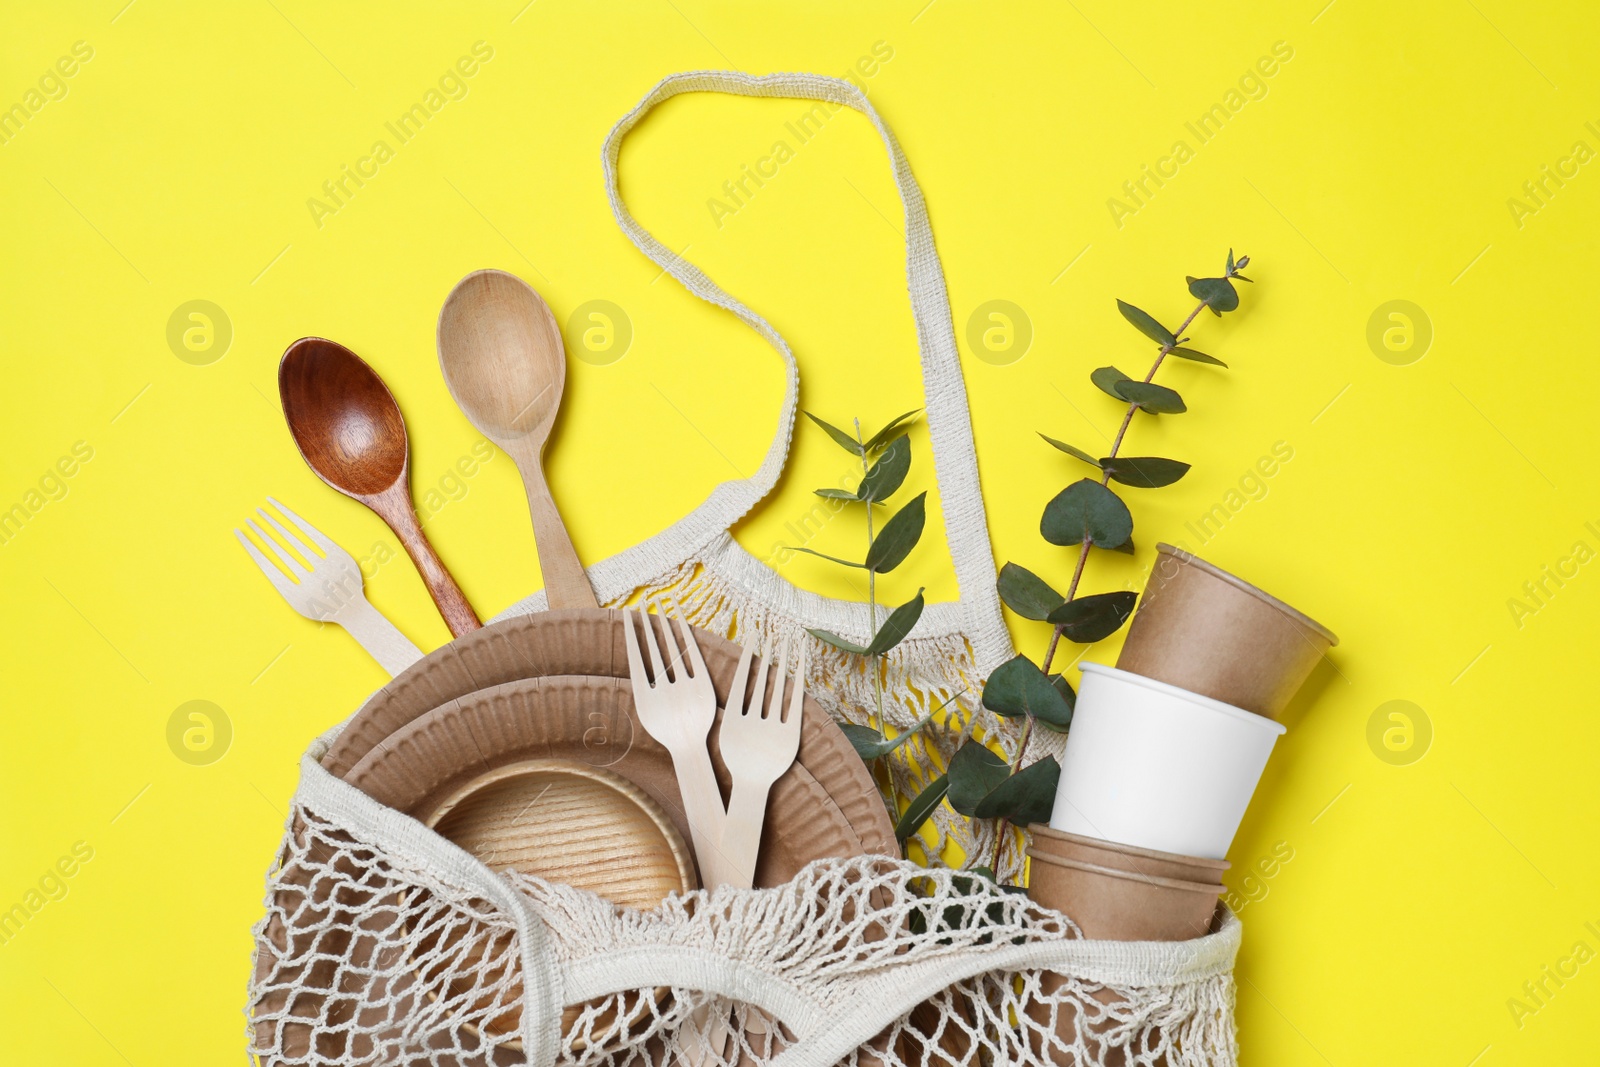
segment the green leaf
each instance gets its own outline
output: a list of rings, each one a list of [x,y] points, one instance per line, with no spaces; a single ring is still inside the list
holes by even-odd
[[[836,442],[847,451],[858,457],[864,455],[865,451],[861,443],[852,435],[826,422],[807,410],[804,414],[825,431]]]
[[[801,546],[791,546],[791,550],[808,554],[846,566],[865,570],[866,564],[858,563],[829,555]]]
[[[946,776],[949,780],[949,797],[952,808],[962,815],[973,816],[979,803],[1010,775],[1009,767],[1003,758],[978,741],[969,739],[951,758]]]
[[[1076,694],[1072,687],[1063,674],[1049,675],[1049,681],[1066,702],[1070,710],[1075,710]],[[1041,726],[1057,733],[1066,733],[1070,724],[1070,711],[1068,723],[1064,725],[1059,725],[1044,719],[1037,720]]]
[[[818,629],[808,629],[808,633],[827,644],[853,654],[862,655],[866,653],[866,647],[854,643],[840,636],[829,631]]]
[[[1114,548],[1131,539],[1133,525],[1131,515],[1126,506],[1109,488],[1091,479],[1084,479],[1067,487],[1047,504],[1040,523],[1041,535],[1050,543],[1061,546],[1077,545],[1087,541],[1098,547]]]
[[[976,875],[992,883],[996,881],[996,876],[994,871],[986,864],[966,869],[969,873]]]
[[[1114,480],[1125,485],[1143,488],[1154,488],[1166,486],[1179,480],[1190,468],[1190,464],[1174,460],[1156,457],[1108,457],[1100,461],[1101,468]]]
[[[886,522],[875,538],[867,553],[865,568],[876,573],[888,573],[901,563],[920,539],[926,521],[925,508],[926,491],[911,500]]]
[[[916,834],[946,796],[949,786],[948,775],[942,775],[931,783],[911,801],[906,810],[901,816],[895,828],[896,840],[904,841]]]
[[[1177,344],[1177,339],[1174,334],[1143,310],[1119,299],[1117,305],[1120,312],[1128,321],[1153,341],[1164,346]]]
[[[894,751],[912,739],[920,729],[928,724],[934,717],[930,714],[892,738],[885,739],[872,727],[850,723],[841,724],[840,728],[846,735],[861,758],[869,763]]]
[[[897,646],[915,626],[924,610],[923,589],[919,590],[914,598],[894,609],[867,646],[865,655],[880,656]]]
[[[1091,373],[1091,381],[1104,392],[1116,399],[1127,402],[1128,398],[1117,389],[1123,383],[1135,380],[1113,366],[1099,367]]]
[[[865,445],[866,452],[870,454],[882,446],[901,425],[919,413],[921,409],[916,409],[898,416],[868,439]]]
[[[1070,724],[1074,703],[1067,700],[1041,669],[1024,656],[1018,655],[992,672],[985,684],[981,700],[984,707],[1003,717],[1033,716],[1043,722],[1064,728]]]
[[[1019,565],[1008,562],[1002,568],[997,579],[997,591],[1003,602],[1022,617],[1037,621],[1044,621],[1050,612],[1064,602],[1064,597],[1035,574]]]
[[[865,474],[857,492],[857,499],[869,503],[881,502],[894,493],[902,484],[909,470],[911,459],[910,441],[908,435],[901,435],[894,440]]]
[[[1195,298],[1204,301],[1207,307],[1216,315],[1237,309],[1239,305],[1239,295],[1228,278],[1199,278],[1187,277],[1189,291]]]
[[[1020,828],[1035,822],[1048,822],[1053,810],[1061,768],[1054,757],[1046,756],[1003,781],[976,805],[974,816],[980,818],[1007,818]]]
[[[1089,644],[1102,640],[1121,628],[1131,614],[1138,596],[1130,590],[1107,593],[1075,598],[1051,613],[1048,621],[1061,627],[1063,634],[1075,643]]]
[[[1134,540],[1131,536],[1122,544],[1114,547],[1110,550],[1127,555],[1135,555],[1135,549]]]
[[[1228,365],[1219,359],[1202,352],[1186,347],[1174,347],[1168,354],[1192,361],[1209,364],[1226,368]]]
[[[1074,446],[1040,433],[1041,437],[1048,443],[1059,450],[1094,466],[1098,467],[1099,463],[1092,455]]]
[[[1236,265],[1233,251],[1230,247],[1226,262],[1226,273],[1230,275],[1234,273],[1236,269]]]
[[[1167,387],[1152,383],[1131,381],[1119,383],[1118,388],[1125,399],[1136,404],[1145,411],[1158,414],[1181,413],[1187,410],[1185,403],[1177,392]]]
[[[814,490],[815,495],[830,499],[835,499],[854,502],[858,500],[857,495],[853,492],[847,490],[832,488],[822,488]]]

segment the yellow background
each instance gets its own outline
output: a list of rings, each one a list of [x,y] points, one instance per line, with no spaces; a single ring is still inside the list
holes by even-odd
[[[1120,296],[1173,323],[1192,307],[1182,276],[1217,272],[1230,246],[1255,260],[1239,314],[1196,321],[1195,342],[1233,365],[1163,369],[1191,413],[1136,422],[1129,447],[1195,464],[1174,488],[1130,492],[1140,555],[1091,558],[1085,589],[1138,585],[1158,539],[1180,540],[1308,610],[1344,639],[1297,705],[1230,858],[1247,934],[1238,967],[1240,1039],[1247,1064],[1569,1063],[1591,1056],[1600,1010],[1600,964],[1586,963],[1518,1019],[1507,1005],[1583,942],[1600,951],[1593,678],[1600,567],[1582,566],[1518,624],[1507,602],[1583,542],[1600,549],[1593,405],[1600,379],[1590,347],[1600,176],[1592,162],[1519,223],[1506,202],[1583,141],[1600,150],[1595,12],[1586,4],[1300,2],[1211,5],[852,3],[753,5],[683,1],[351,4],[104,2],[6,6],[0,38],[0,106],[19,100],[79,40],[94,54],[0,151],[6,224],[0,278],[7,388],[0,392],[0,509],[21,503],[77,441],[94,453],[0,550],[5,739],[0,745],[0,909],[19,903],[78,841],[94,854],[0,951],[0,1063],[147,1064],[225,1063],[241,1054],[249,938],[304,746],[384,680],[349,636],[296,617],[252,567],[231,532],[270,493],[361,556],[396,542],[374,516],[324,487],[300,462],[281,420],[274,369],[287,343],[312,332],[348,343],[384,375],[408,416],[415,487],[457,490],[427,529],[484,618],[540,586],[521,487],[503,455],[458,484],[447,476],[477,439],[439,378],[432,334],[440,301],[461,274],[494,265],[532,281],[562,318],[593,298],[623,307],[635,333],[625,357],[606,366],[573,359],[551,475],[584,559],[599,560],[659,530],[763,454],[780,400],[779,362],[753,333],[677,289],[619,235],[603,197],[598,152],[607,128],[663,74],[700,67],[844,73],[882,41],[893,54],[865,80],[923,182],[948,275],[996,552],[1064,584],[1072,556],[1037,536],[1041,505],[1084,470],[1034,431],[1098,448],[1119,412],[1086,378],[1107,362],[1141,373],[1151,350],[1114,312]],[[877,423],[920,402],[894,191],[866,122],[842,113],[720,228],[705,201],[782,137],[799,104],[696,97],[673,101],[628,143],[623,182],[640,219],[778,325],[800,354],[804,405],[836,420]],[[338,213],[315,223],[307,204],[479,40],[494,56]],[[790,477],[738,536],[765,556],[846,459],[812,427],[799,428]],[[398,554],[366,583],[371,599],[426,649],[448,636],[410,566]],[[221,706],[234,734],[222,760],[192,767],[167,747],[168,718],[194,698]],[[234,339],[220,361],[191,366],[167,345],[168,316],[196,298],[224,308]],[[1423,308],[1435,337],[1419,362],[1391,366],[1368,347],[1368,317],[1395,298]],[[994,298],[1024,308],[1034,336],[1022,359],[996,366],[970,351],[967,318]],[[1391,699],[1420,706],[1434,736],[1423,759],[1394,766],[1368,745],[1368,718]],[[1185,130],[1279,42],[1294,52],[1208,144]],[[1106,202],[1182,138],[1195,156],[1119,228]],[[887,582],[886,599],[956,593],[938,535]],[[1233,509],[1227,493],[1281,440],[1294,450],[1258,498]],[[782,572],[807,588],[850,593],[826,564],[798,556]],[[844,516],[815,535],[823,551],[858,552],[861,528]],[[1184,527],[1222,502],[1230,518],[1205,542]],[[927,435],[918,427],[912,490],[928,486]],[[1022,650],[1040,652],[1044,627],[1011,619]],[[1294,858],[1247,884],[1244,871],[1286,847]]]

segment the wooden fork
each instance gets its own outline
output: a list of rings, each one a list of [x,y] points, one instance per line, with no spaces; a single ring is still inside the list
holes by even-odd
[[[806,665],[805,645],[801,643],[798,663],[787,708],[782,700],[787,671],[788,643],[781,648],[770,697],[766,694],[771,651],[770,641],[760,664],[747,710],[744,699],[752,661],[752,648],[744,647],[718,733],[722,757],[732,773],[733,784],[722,835],[722,854],[733,870],[734,885],[752,888],[770,788],[795,762],[800,739]]]

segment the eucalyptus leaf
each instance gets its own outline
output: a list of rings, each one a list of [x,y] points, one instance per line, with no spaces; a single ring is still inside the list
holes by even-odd
[[[911,801],[895,827],[896,840],[904,841],[915,835],[946,796],[949,786],[948,775],[941,775],[931,783]]]
[[[1077,545],[1087,541],[1098,547],[1114,548],[1131,539],[1133,525],[1131,516],[1125,504],[1107,487],[1091,479],[1084,479],[1067,487],[1047,504],[1040,523],[1041,535],[1050,543],[1061,546]]]
[[[1233,251],[1230,247],[1227,257],[1226,264],[1226,273],[1232,275],[1236,269],[1236,265]]]
[[[1007,818],[1015,825],[1025,827],[1035,822],[1047,822],[1052,815],[1061,768],[1053,756],[1046,756],[1005,779],[976,805],[974,816],[980,818]]]
[[[1075,708],[1076,695],[1075,691],[1063,673],[1049,675],[1049,680],[1052,685],[1069,705]]]
[[[881,656],[895,647],[906,637],[915,626],[924,610],[923,589],[919,590],[914,598],[894,609],[864,650],[866,655]]]
[[[815,495],[823,498],[854,502],[858,500],[856,493],[846,490],[834,488],[821,488],[814,490]]]
[[[1003,717],[1031,716],[1048,723],[1064,728],[1070,724],[1074,704],[1068,701],[1039,667],[1026,657],[1019,654],[995,670],[985,682],[981,700],[984,707]]]
[[[895,418],[867,440],[865,446],[866,453],[870,454],[882,446],[901,425],[919,413],[921,409],[914,409]]]
[[[888,573],[903,561],[920,538],[926,521],[925,506],[926,491],[913,498],[884,524],[869,548],[864,566],[875,573]]]
[[[1189,292],[1197,299],[1202,300],[1215,315],[1219,316],[1224,313],[1237,309],[1239,305],[1239,295],[1228,278],[1201,278],[1187,277]]]
[[[844,732],[863,761],[870,763],[896,750],[912,739],[920,729],[928,724],[934,717],[930,714],[892,738],[884,739],[875,728],[853,723],[843,723],[840,728]]]
[[[893,441],[867,472],[863,478],[856,495],[857,499],[869,503],[881,502],[893,494],[902,484],[909,470],[911,459],[911,451],[909,437],[903,434]]]
[[[1118,384],[1121,395],[1147,412],[1159,414],[1181,413],[1188,410],[1181,396],[1174,390],[1154,383],[1131,381],[1126,381]]]
[[[1057,449],[1096,467],[1101,464],[1090,454],[1069,444],[1040,433],[1041,437],[1048,443]]]
[[[1010,775],[1010,768],[1003,758],[978,741],[969,739],[950,759],[946,776],[949,781],[949,798],[952,808],[962,815],[974,816],[978,805]]]
[[[1156,457],[1108,457],[1100,461],[1101,466],[1111,479],[1126,485],[1143,488],[1155,488],[1169,485],[1181,479],[1190,468],[1190,464],[1175,460]]]
[[[818,629],[808,629],[808,633],[829,645],[855,655],[862,655],[866,653],[866,646],[859,645],[829,631]]]
[[[1141,309],[1118,299],[1117,303],[1118,309],[1126,319],[1150,339],[1163,346],[1174,346],[1178,343],[1176,336],[1153,317]]]
[[[1116,399],[1126,402],[1129,398],[1119,391],[1118,387],[1124,383],[1135,380],[1113,366],[1099,367],[1091,373],[1091,381],[1104,392]]]
[[[802,546],[791,546],[793,551],[808,554],[846,566],[861,569],[866,569],[866,564],[858,563],[822,553]]]
[[[1135,554],[1135,546],[1133,538],[1130,536],[1125,542],[1110,549],[1110,550],[1127,555],[1131,555]]]
[[[1121,628],[1131,614],[1137,600],[1137,594],[1131,591],[1117,591],[1075,598],[1052,612],[1048,621],[1060,627],[1064,636],[1077,643],[1088,644],[1102,640]]]
[[[804,414],[825,431],[837,443],[847,451],[859,457],[865,454],[865,450],[861,443],[852,435],[826,422],[807,410]]]
[[[1064,602],[1064,597],[1031,571],[1019,565],[1008,562],[1002,568],[997,579],[997,591],[1003,602],[1015,612],[1025,618],[1037,621],[1044,621],[1050,612]]]
[[[1168,354],[1193,361],[1227,368],[1227,364],[1221,360],[1207,354],[1188,347],[1173,347]]]

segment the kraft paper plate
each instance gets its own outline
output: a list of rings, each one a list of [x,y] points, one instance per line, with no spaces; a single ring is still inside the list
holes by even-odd
[[[636,724],[630,683],[625,679],[561,676],[511,681],[454,700],[409,722],[368,752],[345,777],[348,782],[395,810],[423,818],[470,781],[494,770],[530,759],[565,760],[605,769],[633,783],[666,814],[685,841],[690,835],[669,752]],[[849,858],[868,849],[828,791],[807,768],[797,763],[772,786],[755,880],[757,887],[780,885],[794,877],[805,865],[819,858]],[[725,794],[729,785],[726,767],[714,759]]]
[[[436,650],[374,694],[349,722],[321,761],[330,772],[343,778],[382,741],[422,715],[483,689],[548,676],[585,676],[621,680],[627,689],[627,661],[620,613],[605,608],[534,613],[494,623]],[[859,842],[858,852],[899,855],[888,813],[867,768],[827,712],[808,696],[805,702],[799,755],[787,777],[805,775],[820,787],[845,818]],[[725,700],[739,655],[739,646],[724,638],[696,628],[695,633],[720,703]],[[590,746],[615,748],[647,738],[631,717],[631,699],[627,718],[590,723]],[[726,795],[728,776],[712,733],[712,758]],[[672,802],[657,801],[682,816],[674,788]],[[769,811],[778,812],[781,778]],[[616,732],[624,728],[634,731],[630,741]]]

